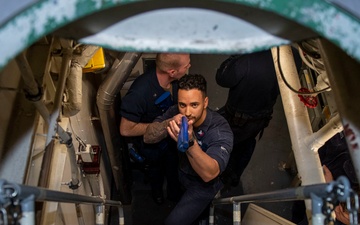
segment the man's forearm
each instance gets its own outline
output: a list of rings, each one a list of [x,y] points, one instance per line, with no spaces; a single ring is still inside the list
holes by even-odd
[[[143,136],[149,124],[147,123],[136,123],[128,120],[124,118],[121,119],[120,128],[120,132],[122,136],[130,137],[137,136]]]
[[[186,154],[191,165],[191,166],[197,174],[201,177],[204,182],[208,182],[212,180],[216,177],[217,177],[220,171],[219,165],[218,165],[217,161],[209,156],[203,151],[202,150],[196,141],[193,146],[189,148],[186,152]]]
[[[147,128],[143,138],[145,143],[150,143],[148,144],[156,143],[167,137],[168,133],[167,132],[168,121],[166,120],[162,122],[156,122],[149,124],[149,126]]]

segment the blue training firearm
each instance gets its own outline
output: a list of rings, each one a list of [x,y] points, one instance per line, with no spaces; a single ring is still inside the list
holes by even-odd
[[[188,150],[189,146],[188,128],[188,122],[186,117],[184,115],[182,118],[180,130],[178,137],[177,147],[180,152],[186,152]]]

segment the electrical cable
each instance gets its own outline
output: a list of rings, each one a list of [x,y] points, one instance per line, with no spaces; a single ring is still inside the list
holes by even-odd
[[[280,54],[279,47],[277,47],[277,55],[278,59],[277,61],[279,70],[281,77],[288,88],[295,93],[299,95],[312,95],[321,93],[326,91],[331,88],[330,87],[330,86],[321,90],[317,91],[315,91],[308,93],[301,92],[296,90],[289,84],[285,78],[285,77],[282,70],[280,62]]]
[[[304,44],[304,43],[309,45],[313,48],[315,48],[314,46],[307,42],[300,42],[298,45],[300,49],[312,58],[316,59],[320,59],[321,57],[321,55],[315,51],[311,51],[305,48],[303,44]]]
[[[316,44],[311,40],[306,40],[308,41],[303,41],[298,44],[298,49],[304,53],[306,53],[302,55],[305,57],[306,61],[305,63],[310,61],[311,63],[316,69],[313,70],[318,71],[324,71],[324,66],[322,61],[321,56],[318,52],[319,50]]]
[[[84,147],[86,147],[86,143],[76,134],[74,130],[71,122],[71,118],[69,118],[69,121],[70,127],[75,137],[75,138],[79,143],[81,145]]]
[[[303,62],[311,69],[315,71],[319,74],[320,73],[315,66],[316,65],[311,64],[304,55],[303,52],[303,51],[299,46],[299,50],[300,56]]]

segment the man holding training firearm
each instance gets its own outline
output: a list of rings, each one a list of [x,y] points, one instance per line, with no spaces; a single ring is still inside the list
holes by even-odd
[[[184,75],[179,81],[178,100],[178,105],[172,107],[163,115],[158,117],[148,126],[144,136],[144,143],[156,143],[169,135],[174,140],[178,142],[179,151],[179,179],[186,191],[178,203],[167,218],[165,224],[174,225],[179,224],[183,225],[190,224],[199,219],[199,217],[207,208],[217,193],[224,186],[218,177],[226,168],[232,148],[233,142],[233,135],[229,125],[225,119],[216,112],[207,108],[208,104],[208,99],[206,91],[206,79],[201,75],[194,74]],[[187,136],[184,131],[187,127]]]

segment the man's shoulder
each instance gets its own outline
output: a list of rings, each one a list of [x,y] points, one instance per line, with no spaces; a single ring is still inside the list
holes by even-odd
[[[208,132],[213,131],[215,131],[215,133],[222,132],[226,132],[224,133],[231,132],[231,130],[230,126],[225,118],[216,111],[213,110],[208,108],[207,111],[207,117],[204,122],[201,126],[206,130],[208,130]]]
[[[147,84],[147,86],[151,83],[156,82],[157,80],[156,74],[155,70],[151,70],[144,73],[137,77],[134,81],[133,86],[139,86],[137,85]]]
[[[207,113],[210,115],[211,115],[211,119],[212,121],[210,122],[215,123],[222,123],[227,122],[225,118],[221,115],[220,114],[220,113],[214,110],[210,109],[209,108]]]
[[[217,145],[219,144],[227,149],[231,149],[232,147],[233,138],[233,134],[229,124],[228,123],[223,116],[222,116],[217,112],[210,109],[208,109],[206,122],[200,127],[200,130],[204,132],[206,134],[204,138],[204,143],[210,145]]]
[[[218,130],[219,133],[231,133],[232,135],[232,131],[230,126],[227,120],[221,115],[216,111],[212,111],[212,116],[211,127],[213,127]]]
[[[176,115],[180,113],[179,112],[177,105],[173,105],[171,106],[170,106],[168,110],[163,114],[155,118],[154,122],[161,122],[167,119],[171,118]]]

